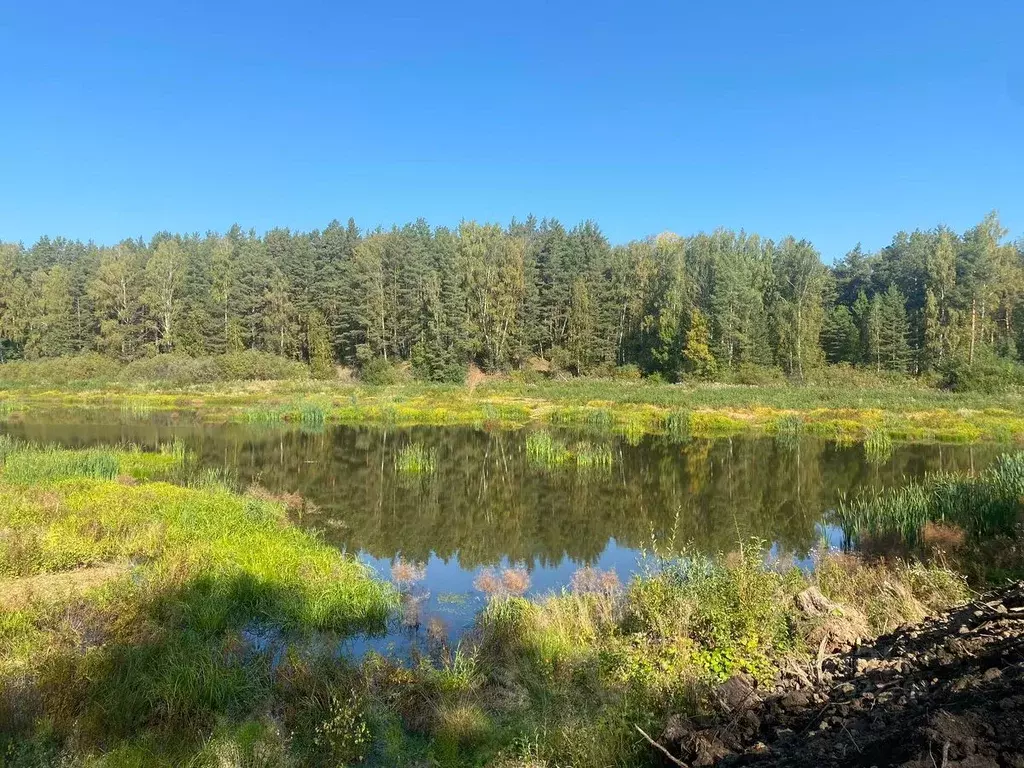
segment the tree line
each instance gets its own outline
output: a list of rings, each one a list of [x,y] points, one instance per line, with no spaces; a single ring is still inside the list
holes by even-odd
[[[899,234],[876,254],[857,247],[829,266],[809,241],[788,237],[778,240],[722,229],[687,237],[667,233],[613,246],[591,220],[568,229],[554,219],[514,221],[507,227],[465,221],[456,229],[432,228],[424,221],[362,233],[352,220],[307,233],[275,228],[262,236],[234,225],[226,234],[158,234],[149,241],[129,238],[111,247],[45,236],[33,245],[0,243],[0,353],[4,360],[56,357],[95,351],[125,362],[166,352],[197,356],[256,349],[308,362],[316,376],[333,376],[334,366],[409,362],[420,379],[462,380],[469,362],[489,371],[513,369],[533,359],[583,376],[626,366],[673,381],[683,377],[713,378],[749,365],[778,367],[796,378],[824,363],[847,363],[881,370],[924,373],[955,359],[970,365],[982,354],[1016,360],[1024,342],[1014,314],[1024,301],[1024,240],[1011,244],[995,212],[961,235],[945,227]]]

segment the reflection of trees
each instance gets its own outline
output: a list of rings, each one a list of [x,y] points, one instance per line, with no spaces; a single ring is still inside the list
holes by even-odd
[[[30,439],[79,444],[132,441],[149,444],[181,437],[206,466],[231,468],[242,486],[256,481],[275,491],[297,491],[323,510],[313,521],[337,545],[387,558],[400,551],[409,559],[424,559],[432,552],[445,559],[457,554],[464,565],[493,564],[504,556],[516,561],[559,562],[565,555],[580,562],[596,559],[611,537],[628,546],[644,546],[653,536],[714,551],[732,549],[738,541],[754,536],[778,542],[785,548],[803,553],[815,544],[815,526],[835,503],[837,492],[896,484],[929,471],[981,469],[1001,450],[995,446],[897,446],[890,461],[878,467],[866,463],[861,446],[842,447],[817,440],[780,441],[752,438],[691,441],[682,445],[650,437],[634,448],[621,441],[614,444],[615,464],[608,473],[580,473],[574,470],[541,470],[527,463],[524,453],[525,433],[428,428],[399,429],[331,428],[316,433],[242,426],[164,425],[7,425],[8,429]],[[398,476],[393,467],[398,448],[414,439],[437,451],[437,474],[427,478]]]
[[[523,433],[421,428],[396,430],[344,428],[311,435],[295,431],[261,435],[257,431],[226,432],[223,441],[204,442],[203,462],[233,464],[242,483],[256,480],[273,489],[300,492],[323,510],[316,522],[337,544],[385,558],[399,552],[412,559],[424,559],[432,552],[445,559],[457,554],[464,565],[490,564],[502,558],[555,563],[567,556],[578,561],[592,561],[603,551],[610,537],[627,546],[643,546],[651,537],[668,538],[674,532],[675,541],[711,551],[729,550],[739,541],[754,536],[779,542],[784,548],[804,553],[816,543],[815,527],[840,491],[893,484],[928,471],[968,467],[974,450],[976,466],[991,459],[994,449],[945,446],[898,447],[890,463],[876,468],[864,461],[860,446],[840,447],[819,440],[801,440],[785,445],[769,439],[737,438],[676,444],[652,438],[633,448],[622,442],[615,444],[616,465],[607,474],[539,469],[526,463]],[[414,439],[437,451],[437,472],[430,478],[400,478],[392,466],[398,448]]]

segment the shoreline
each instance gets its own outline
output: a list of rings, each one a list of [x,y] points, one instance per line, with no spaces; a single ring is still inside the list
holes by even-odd
[[[232,422],[270,424],[378,424],[400,426],[469,426],[517,430],[529,426],[568,428],[618,435],[637,440],[646,435],[665,435],[676,439],[723,437],[742,434],[794,437],[802,434],[849,443],[869,441],[973,443],[977,442],[1024,443],[1024,399],[1015,394],[980,396],[958,395],[921,388],[846,391],[822,386],[658,385],[592,381],[531,384],[497,381],[477,387],[411,384],[384,386],[306,381],[274,381],[168,388],[139,387],[63,389],[47,387],[0,389],[0,412],[10,419],[27,410],[111,408],[142,416],[157,412],[189,411],[206,423]]]

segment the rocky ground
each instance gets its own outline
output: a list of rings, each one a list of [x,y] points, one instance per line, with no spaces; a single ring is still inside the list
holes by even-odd
[[[831,640],[823,636],[816,663],[800,669],[795,664],[772,689],[760,688],[743,675],[728,680],[715,693],[717,715],[700,722],[673,717],[659,740],[668,766],[786,766],[796,768],[824,766],[906,766],[910,768],[977,768],[992,766],[1024,768],[1024,582],[1005,587],[951,612],[833,655],[826,652]],[[820,595],[804,595],[808,613],[828,611]]]

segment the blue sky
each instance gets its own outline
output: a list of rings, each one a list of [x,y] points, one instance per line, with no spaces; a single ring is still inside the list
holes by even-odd
[[[31,242],[44,233],[105,242],[157,232],[280,226],[309,230],[352,215],[363,228],[426,217],[433,224],[456,225],[461,218],[507,222],[514,216],[555,216],[569,223],[592,217],[615,243],[669,229],[684,234],[725,225],[776,237],[791,233],[811,239],[830,260],[862,240],[868,249],[883,246],[897,230],[946,223],[962,231],[995,207],[1014,237],[1024,234],[1024,7],[1021,1],[833,2],[498,3],[464,2],[184,2],[10,2],[0,7],[0,239]]]

